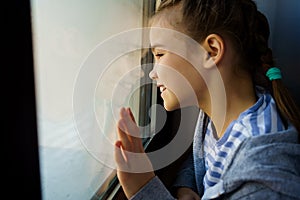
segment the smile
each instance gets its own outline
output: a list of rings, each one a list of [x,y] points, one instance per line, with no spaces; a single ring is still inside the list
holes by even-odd
[[[166,90],[166,87],[162,86],[157,86],[161,89],[160,90],[161,93]]]

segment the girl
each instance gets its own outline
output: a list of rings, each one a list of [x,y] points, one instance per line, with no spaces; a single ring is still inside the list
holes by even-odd
[[[193,154],[183,165],[174,184],[177,199],[264,199],[296,199],[300,197],[300,148],[298,142],[300,127],[300,115],[295,104],[282,84],[280,70],[275,68],[268,45],[269,29],[267,20],[257,9],[255,3],[251,0],[164,0],[160,5],[157,12],[151,21],[151,27],[166,28],[186,34],[198,43],[205,51],[204,55],[197,55],[203,59],[198,66],[171,51],[162,44],[162,36],[151,37],[151,44],[156,63],[150,75],[160,89],[166,110],[176,110],[195,94],[200,112],[195,132],[193,146]],[[144,173],[134,173],[128,170],[136,167],[137,160],[131,157],[129,152],[140,153],[139,164],[151,169],[151,163],[145,154],[141,141],[138,137],[139,132],[130,109],[123,108],[120,112],[120,119],[118,123],[118,132],[119,140],[115,145],[115,159],[117,163],[119,180],[127,197],[131,199],[175,199],[151,170]],[[224,119],[213,113],[212,107],[217,106],[214,102],[214,96],[210,97],[209,85],[217,84],[216,79],[210,77],[212,67],[211,62],[215,64],[223,81],[226,100]],[[176,85],[177,79],[172,78],[173,70],[187,80],[194,92],[178,91]],[[196,71],[197,67],[205,68],[205,78]],[[185,46],[187,54],[196,54],[192,50]],[[172,37],[166,39],[168,44],[172,44]]]

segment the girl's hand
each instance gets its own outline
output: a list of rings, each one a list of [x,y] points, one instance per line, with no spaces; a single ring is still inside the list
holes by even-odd
[[[153,171],[151,163],[144,151],[144,150],[140,136],[139,128],[136,124],[135,120],[131,111],[129,108],[122,108],[120,111],[120,119],[117,126],[118,132],[118,136],[119,140],[115,144],[115,159],[117,166],[117,175],[124,192],[128,199],[138,192],[141,188],[149,182],[155,175]]]
[[[179,188],[177,191],[177,196],[179,200],[200,200],[200,198],[192,189],[188,188],[187,188],[181,187],[183,188]]]

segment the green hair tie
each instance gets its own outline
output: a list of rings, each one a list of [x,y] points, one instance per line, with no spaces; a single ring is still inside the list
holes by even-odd
[[[266,75],[269,79],[270,81],[278,79],[282,79],[282,77],[280,69],[276,67],[274,67],[270,68],[267,72]]]

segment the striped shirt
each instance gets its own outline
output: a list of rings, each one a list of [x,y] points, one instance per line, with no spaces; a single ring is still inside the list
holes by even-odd
[[[205,189],[214,186],[221,179],[224,169],[226,162],[230,162],[234,153],[243,140],[246,138],[265,134],[284,130],[284,126],[277,111],[276,105],[274,100],[270,94],[262,91],[257,90],[258,101],[251,107],[245,111],[241,113],[237,120],[234,120],[227,128],[223,136],[217,140],[216,133],[210,120],[209,121],[204,141],[204,150],[206,173],[203,182]]]

